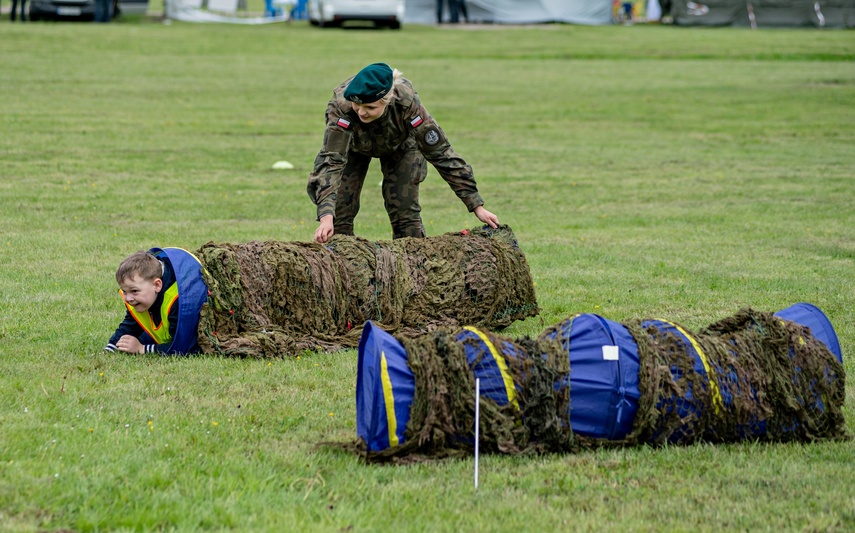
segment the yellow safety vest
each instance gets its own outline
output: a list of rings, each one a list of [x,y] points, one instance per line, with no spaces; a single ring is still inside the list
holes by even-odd
[[[168,343],[172,340],[172,336],[169,331],[169,312],[172,306],[178,300],[178,282],[171,285],[164,293],[161,308],[161,321],[160,325],[156,327],[148,310],[142,313],[138,313],[126,301],[125,304],[129,312],[140,326],[154,339],[157,344],[163,344]]]

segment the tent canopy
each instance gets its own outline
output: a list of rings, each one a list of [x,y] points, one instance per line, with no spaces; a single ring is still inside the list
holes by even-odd
[[[675,24],[683,26],[749,26],[757,28],[772,27],[813,27],[826,28],[855,27],[855,0],[700,0],[694,1],[678,0],[673,2],[672,11]]]
[[[465,0],[469,21],[503,24],[527,24],[557,22],[587,25],[612,24],[612,0]],[[406,0],[405,23],[426,24],[436,23],[437,0]],[[447,20],[447,8],[444,20]]]

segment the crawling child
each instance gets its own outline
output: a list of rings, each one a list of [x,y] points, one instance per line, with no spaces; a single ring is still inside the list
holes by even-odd
[[[116,272],[116,280],[127,310],[124,318],[104,349],[111,352],[118,351],[137,354],[156,353],[163,355],[174,354],[186,354],[199,352],[197,332],[200,311],[207,298],[207,288],[202,278],[202,265],[191,253],[179,248],[153,248],[149,250],[135,252],[122,261]]]

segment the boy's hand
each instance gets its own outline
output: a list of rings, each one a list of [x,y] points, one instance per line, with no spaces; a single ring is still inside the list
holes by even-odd
[[[117,341],[116,345],[119,350],[123,352],[139,354],[144,354],[144,347],[139,341],[136,337],[129,335],[124,335]]]

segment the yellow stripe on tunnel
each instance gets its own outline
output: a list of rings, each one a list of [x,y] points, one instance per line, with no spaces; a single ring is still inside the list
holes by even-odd
[[[709,364],[705,353],[698,342],[686,331],[680,326],[672,322],[661,319],[657,319],[662,322],[671,325],[687,338],[699,355],[701,361],[708,376],[713,403],[714,411],[717,415],[723,408],[723,404],[719,389],[713,372]]]
[[[508,400],[508,403],[512,404],[516,410],[519,410],[519,405],[515,395],[515,388],[512,376],[511,376],[504,358],[498,351],[486,335],[478,329],[467,325],[464,329],[475,333],[485,344],[494,358],[502,376]]]
[[[394,407],[394,399],[392,385],[388,370],[388,366],[385,353],[381,351],[381,378],[386,412],[389,435],[389,441],[390,447],[397,447],[399,443],[398,438],[396,433],[397,429],[397,422]]]

